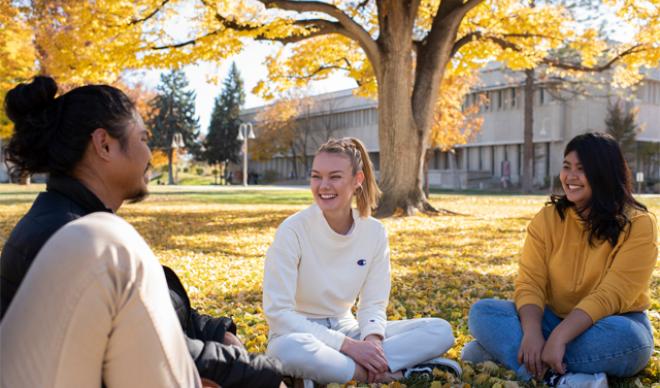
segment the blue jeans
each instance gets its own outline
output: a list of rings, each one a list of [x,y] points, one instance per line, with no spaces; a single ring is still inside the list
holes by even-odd
[[[574,373],[596,373],[603,372],[611,376],[624,377],[634,375],[645,367],[651,357],[654,345],[651,325],[645,313],[641,312],[608,316],[599,320],[583,333],[567,344],[564,359],[568,371]],[[490,299],[483,299],[474,304],[470,310],[468,322],[469,330],[478,343],[498,361],[517,373],[520,379],[527,380],[532,377],[523,365],[516,360],[523,335],[521,324],[515,305],[509,301]],[[546,340],[562,320],[546,306],[542,321],[542,333]]]

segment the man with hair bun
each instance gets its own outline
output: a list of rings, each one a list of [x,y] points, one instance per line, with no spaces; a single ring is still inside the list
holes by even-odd
[[[49,177],[45,192],[39,194],[29,211],[17,224],[4,245],[0,258],[0,354],[3,364],[0,386],[45,386],[66,387],[100,385],[124,387],[200,386],[200,376],[213,386],[279,387],[281,382],[278,362],[265,356],[249,354],[235,336],[236,328],[232,320],[198,314],[192,307],[183,285],[171,269],[160,266],[146,243],[132,227],[114,214],[124,201],[138,201],[146,196],[151,153],[148,146],[148,133],[134,105],[121,90],[107,85],[90,85],[79,87],[57,97],[58,86],[51,77],[37,76],[31,83],[18,85],[6,94],[5,110],[15,129],[5,151],[13,175],[47,173]]]

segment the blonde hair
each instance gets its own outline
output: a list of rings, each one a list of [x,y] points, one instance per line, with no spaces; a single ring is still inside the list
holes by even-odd
[[[361,186],[356,189],[355,194],[358,209],[361,217],[367,217],[371,215],[371,211],[377,206],[379,198],[382,194],[376,182],[373,165],[363,143],[359,139],[352,137],[346,137],[338,139],[330,139],[317,150],[316,155],[321,153],[338,154],[344,155],[348,157],[352,166],[352,172],[354,176],[358,171],[362,171],[365,179]]]

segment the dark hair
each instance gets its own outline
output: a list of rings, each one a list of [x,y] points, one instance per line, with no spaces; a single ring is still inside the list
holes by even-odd
[[[14,132],[5,150],[12,174],[37,173],[45,172],[50,174],[69,175],[83,156],[90,139],[90,135],[98,128],[104,128],[113,137],[120,140],[122,148],[126,145],[126,126],[134,117],[135,106],[122,90],[106,85],[89,85],[76,88],[56,98],[58,87],[54,79],[44,76],[37,76],[29,84],[19,84],[7,93],[4,103],[4,107],[8,117],[14,124]]]
[[[630,171],[618,143],[611,135],[597,132],[579,135],[575,137],[568,143],[564,152],[564,156],[575,150],[581,163],[592,191],[592,195],[587,207],[589,211],[585,221],[589,232],[589,242],[592,246],[595,240],[601,240],[608,241],[612,246],[616,245],[619,235],[630,221],[625,211],[630,207],[646,211],[646,207],[634,199],[632,193],[632,180]],[[576,206],[563,195],[552,195],[550,203],[554,204],[560,218],[564,220],[566,208]]]

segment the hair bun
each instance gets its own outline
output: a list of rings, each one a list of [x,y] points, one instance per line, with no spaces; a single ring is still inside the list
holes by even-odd
[[[5,109],[8,117],[15,123],[22,121],[27,117],[33,114],[44,111],[54,100],[58,89],[57,84],[53,78],[46,76],[37,76],[28,84],[23,83],[16,86],[7,93],[5,100]]]

